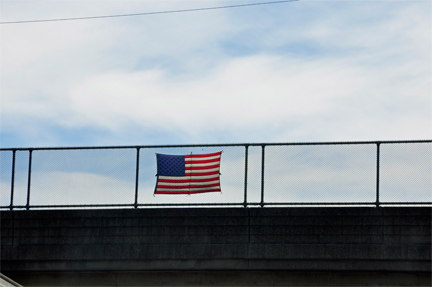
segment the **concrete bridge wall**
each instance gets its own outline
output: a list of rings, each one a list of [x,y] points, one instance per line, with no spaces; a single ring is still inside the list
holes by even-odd
[[[36,278],[54,278],[71,274],[89,275],[108,274],[129,278],[146,274],[145,278],[155,278],[162,274],[172,274],[171,278],[180,278],[179,272],[194,272],[206,278],[220,274],[219,278],[224,278],[229,274],[243,274],[244,280],[230,285],[240,285],[258,274],[272,278],[280,278],[280,282],[301,282],[292,278],[316,278],[317,283],[323,283],[322,278],[336,278],[331,274],[338,274],[339,278],[348,276],[362,278],[368,273],[372,283],[393,281],[391,285],[398,285],[397,276],[415,285],[430,284],[431,266],[431,207],[386,207],[380,208],[340,207],[324,208],[172,208],[150,209],[4,211],[1,212],[1,272],[20,283],[20,279],[30,284]]]

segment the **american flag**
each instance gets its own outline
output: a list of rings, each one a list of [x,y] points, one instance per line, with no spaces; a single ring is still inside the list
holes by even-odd
[[[174,155],[156,154],[157,158],[157,181],[155,190],[155,194],[188,194],[210,192],[221,192],[220,181],[220,166],[221,152],[215,152],[217,153],[204,154]]]

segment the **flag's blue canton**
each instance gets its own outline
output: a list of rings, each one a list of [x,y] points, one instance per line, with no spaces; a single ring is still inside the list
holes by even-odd
[[[184,156],[180,155],[171,155],[157,154],[158,175],[163,176],[185,176],[185,160]]]

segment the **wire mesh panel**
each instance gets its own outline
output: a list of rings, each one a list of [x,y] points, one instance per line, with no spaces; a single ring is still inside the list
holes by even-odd
[[[250,146],[248,149],[248,166],[247,189],[247,196],[248,202],[259,203],[261,199],[261,182],[262,176],[261,178],[262,166],[262,146]]]
[[[0,151],[0,206],[5,206],[10,205],[11,193],[12,171],[12,156],[13,152],[11,151]]]
[[[13,186],[13,208],[23,208],[82,207],[86,206],[99,207],[114,206],[121,207],[205,205],[210,206],[233,205],[244,206],[282,205],[375,204],[378,195],[382,205],[422,203],[430,205],[432,200],[432,141],[406,141],[402,142],[380,142],[263,144],[243,144],[178,147],[172,146],[152,147],[148,146],[126,147],[49,148],[17,149],[7,149],[0,150],[0,204],[2,209],[9,208]],[[222,151],[220,163],[220,191],[195,194],[155,194],[158,170],[156,154],[181,155],[216,153]],[[205,188],[215,188],[211,185]]]
[[[400,143],[398,144],[381,144],[380,161],[380,201],[385,202],[428,202],[432,201],[432,143]]]
[[[13,206],[22,206],[26,205],[27,201],[28,182],[29,168],[29,151],[21,151],[17,150],[15,157],[14,187],[13,200]],[[12,151],[1,151],[1,187],[1,196],[6,198],[7,200],[2,201],[2,206],[5,201],[9,201],[5,204],[10,205],[11,188],[12,182]]]
[[[37,150],[33,151],[31,186],[31,194],[30,205],[66,205],[89,204],[131,204],[134,202],[135,182],[136,151],[133,149],[85,149],[81,150],[77,149],[71,150]]]
[[[266,146],[265,151],[265,202],[283,202],[287,203],[298,202],[371,202],[375,201],[376,157],[376,147],[372,145],[309,145],[297,146]]]
[[[144,148],[140,149],[139,186],[139,204],[192,204],[203,203],[208,204],[239,203],[243,203],[244,175],[244,164],[245,160],[244,147],[191,147],[187,148]],[[222,151],[220,166],[220,172],[221,192],[214,192],[194,194],[154,194],[156,182],[157,166],[156,157],[156,153],[174,155],[203,154],[213,153]]]

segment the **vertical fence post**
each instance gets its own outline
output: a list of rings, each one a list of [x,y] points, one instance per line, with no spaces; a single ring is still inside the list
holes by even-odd
[[[376,143],[377,147],[377,158],[376,175],[376,200],[375,204],[377,208],[378,207],[380,206],[379,197],[379,189],[380,171],[380,142],[378,142]]]
[[[264,205],[264,170],[265,152],[265,145],[262,145],[262,160],[261,177],[261,199],[260,206],[263,207]]]
[[[15,170],[16,152],[16,150],[13,150],[12,159],[12,166],[11,183],[11,189],[10,206],[10,210],[13,210],[13,206],[14,192],[14,186]]]
[[[29,156],[28,173],[28,178],[27,193],[27,197],[26,210],[29,210],[30,206],[30,195],[31,181],[31,177],[32,159],[32,154],[33,150],[31,149],[29,149]]]
[[[139,173],[139,163],[140,151],[140,147],[137,147],[136,162],[136,167],[135,190],[135,197],[134,208],[137,208],[138,206],[138,191]]]
[[[248,170],[248,145],[245,145],[245,171],[244,188],[244,207],[247,207],[247,188]]]

